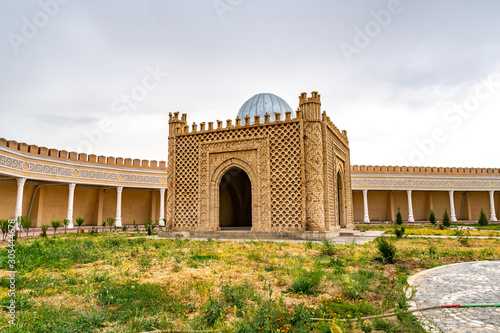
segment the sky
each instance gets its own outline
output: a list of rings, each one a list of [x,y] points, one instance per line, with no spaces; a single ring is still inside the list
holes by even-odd
[[[465,0],[359,0],[355,1],[335,0],[41,0],[1,0],[0,5],[0,137],[47,147],[109,156],[158,160],[167,160],[168,114],[174,112],[187,113],[189,124],[235,118],[240,107],[253,95],[264,92],[277,94],[296,110],[300,93],[318,91],[322,98],[322,107],[338,128],[348,130],[352,165],[404,165],[458,167],[500,167],[498,148],[500,124],[500,2],[496,0],[469,1]]]

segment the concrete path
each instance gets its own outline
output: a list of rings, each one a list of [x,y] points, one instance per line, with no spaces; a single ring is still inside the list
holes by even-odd
[[[424,271],[409,278],[410,285],[418,290],[412,307],[422,308],[432,306],[458,304],[500,303],[500,261],[492,261],[490,262],[476,262],[453,264]],[[487,333],[500,332],[500,308],[457,308],[455,309],[440,309],[416,313],[426,323],[428,332],[471,333]]]

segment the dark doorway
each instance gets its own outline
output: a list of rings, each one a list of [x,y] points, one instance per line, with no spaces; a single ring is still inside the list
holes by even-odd
[[[338,209],[338,218],[339,224],[342,228],[346,226],[344,214],[345,204],[344,191],[342,177],[340,172],[338,173],[337,174],[337,189]]]
[[[246,172],[238,168],[232,168],[222,178],[219,189],[220,197],[219,219],[221,228],[252,228],[252,190],[250,180]]]

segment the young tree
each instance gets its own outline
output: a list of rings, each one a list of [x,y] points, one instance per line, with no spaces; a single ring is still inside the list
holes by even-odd
[[[63,223],[65,231],[65,235],[67,232],[67,228],[70,223],[70,220],[65,218],[66,219],[63,219],[62,223]]]
[[[116,219],[109,217],[107,220],[107,224],[110,228],[110,231],[112,231],[112,228],[116,221]]]
[[[451,221],[449,215],[447,211],[447,209],[445,209],[445,211],[443,215],[443,219],[442,222],[443,226],[448,227],[450,227],[451,223]]]
[[[479,221],[478,219],[478,224],[481,226],[486,226],[490,223],[489,222],[483,209],[481,209],[480,214]]]
[[[85,219],[80,217],[77,217],[79,218],[75,218],[77,219],[75,220],[78,226],[77,234],[78,233],[79,233],[80,228],[83,224],[85,221]]]
[[[27,238],[29,235],[29,231],[32,227],[33,226],[33,222],[29,217],[21,216],[19,219],[22,229],[26,232]]]
[[[3,237],[3,240],[5,240],[8,233],[9,225],[8,220],[0,220],[0,225]]]
[[[41,232],[41,237],[47,238],[47,231],[49,228],[49,226],[45,225],[41,227],[42,233]]]
[[[61,226],[61,221],[57,220],[53,220],[55,221],[51,221],[51,224],[54,230],[54,237],[56,233],[58,228]]]
[[[436,224],[436,218],[435,214],[433,210],[431,210],[429,218],[430,223],[434,225]]]
[[[105,231],[106,223],[108,222],[104,221],[102,222],[103,232]]]
[[[402,225],[403,224],[403,220],[402,215],[400,211],[400,209],[398,206],[398,212],[396,218],[396,222],[398,225]]]

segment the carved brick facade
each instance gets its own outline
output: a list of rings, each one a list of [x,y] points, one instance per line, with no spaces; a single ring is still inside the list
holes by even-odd
[[[275,114],[276,121],[271,122],[268,114],[262,119],[256,116],[252,125],[249,117],[242,119],[237,118],[235,124],[230,119],[223,128],[223,121],[217,121],[217,128],[211,123],[192,126],[190,131],[185,113],[180,119],[178,112],[170,116],[169,155],[167,185],[167,225],[174,230],[202,230],[211,231],[220,229],[219,214],[219,187],[223,177],[232,167],[244,171],[251,181],[252,195],[252,231],[330,232],[338,230],[340,226],[349,227],[353,225],[350,189],[349,147],[346,132],[340,132],[321,109],[320,95],[314,91],[309,99],[305,93],[300,96],[300,104],[296,117],[292,119],[290,111],[283,120],[280,114]],[[339,222],[338,201],[343,205],[343,220]],[[342,176],[342,191],[337,188],[337,174]]]

